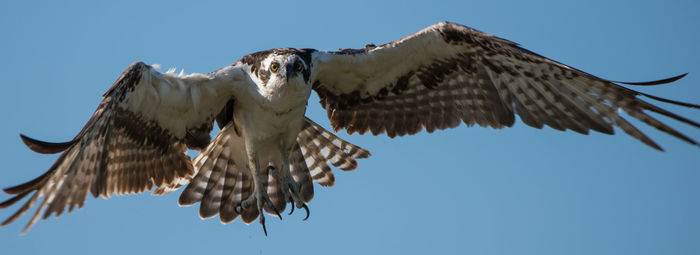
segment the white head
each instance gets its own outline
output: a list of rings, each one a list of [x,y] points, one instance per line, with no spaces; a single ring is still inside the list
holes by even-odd
[[[280,48],[251,54],[244,57],[241,62],[250,66],[251,77],[257,86],[256,91],[268,100],[275,102],[282,98],[285,101],[293,100],[306,101],[311,93],[311,56],[312,50],[305,50],[285,48]]]
[[[261,68],[267,71],[262,73],[263,77],[259,77],[259,78],[268,80],[260,85],[277,89],[287,86],[304,86],[308,83],[310,72],[308,63],[300,56],[296,54],[292,54],[286,53],[280,54],[271,53],[261,62]]]

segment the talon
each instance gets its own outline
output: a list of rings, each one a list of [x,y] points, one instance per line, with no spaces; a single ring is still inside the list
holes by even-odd
[[[265,223],[265,218],[262,212],[260,214],[260,222],[262,226],[265,236],[268,236]]]
[[[302,206],[305,210],[307,215],[306,216],[303,220],[304,221],[305,221],[309,218],[310,214],[310,213],[309,209],[305,203],[303,203]]]
[[[280,213],[276,208],[271,202],[267,202],[271,205],[270,206],[277,215],[278,216],[281,221],[282,219],[282,217]]]
[[[282,219],[282,217],[280,213],[269,198],[267,194],[265,192],[262,196],[261,202],[258,204],[261,215],[263,212],[264,204],[269,204],[270,208],[272,208],[273,212],[278,216],[281,221]]]
[[[288,215],[292,215],[293,214],[295,205],[294,200],[295,199],[291,198],[290,197],[291,209]]]

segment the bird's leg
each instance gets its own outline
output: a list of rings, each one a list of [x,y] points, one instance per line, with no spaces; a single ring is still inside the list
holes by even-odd
[[[261,183],[259,175],[260,171],[259,163],[257,159],[254,154],[253,155],[249,155],[250,165],[254,166],[253,173],[252,172],[253,182],[253,187],[254,189],[252,194],[245,200],[241,202],[241,207],[246,208],[247,208],[254,203],[257,197],[257,193],[261,190]]]
[[[283,142],[279,142],[279,148],[278,148],[281,155],[282,161],[282,168],[274,173],[276,179],[282,181],[282,192],[286,200],[290,198],[289,190],[287,189],[289,180],[291,177],[289,162],[287,155],[287,149]]]
[[[276,176],[277,180],[282,180],[283,184],[283,188],[282,189],[286,198],[287,198],[292,205],[290,215],[293,213],[295,204],[297,208],[304,208],[307,214],[304,220],[308,219],[309,215],[309,210],[306,204],[301,198],[299,194],[300,190],[300,184],[294,180],[290,170],[290,164],[287,151],[288,152],[287,146],[280,142],[280,150],[282,157],[283,162],[283,166],[280,172],[282,176]]]
[[[264,206],[266,203],[270,205],[277,214],[281,218],[280,214],[274,206],[274,204],[272,203],[262,182],[263,180],[262,171],[260,171],[260,165],[256,156],[252,154],[251,161],[254,161],[250,164],[255,166],[254,173],[251,175],[253,176],[254,188],[253,194],[248,198],[240,203],[243,208],[247,208],[250,206],[255,205],[260,217],[260,222],[263,228],[265,234],[267,237],[267,232],[265,224],[264,210]],[[269,167],[267,170],[270,171]]]

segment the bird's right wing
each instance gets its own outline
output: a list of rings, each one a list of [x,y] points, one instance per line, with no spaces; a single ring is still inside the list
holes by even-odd
[[[46,173],[26,183],[5,189],[5,193],[15,195],[0,204],[0,208],[6,208],[33,193],[25,204],[1,224],[6,225],[16,220],[42,197],[39,207],[25,228],[25,232],[37,221],[42,212],[44,220],[54,213],[58,217],[66,209],[70,212],[74,207],[82,208],[88,191],[95,197],[99,195],[106,197],[116,194],[139,193],[152,188],[176,185],[175,181],[190,177],[195,172],[186,153],[187,148],[202,148],[208,145],[214,117],[223,107],[232,95],[234,85],[244,83],[247,78],[240,66],[232,65],[208,74],[177,75],[170,73],[159,73],[151,67],[139,62],[128,67],[110,89],[104,94],[102,102],[84,127],[73,140],[63,143],[48,143],[21,136],[24,143],[36,153],[62,153]]]

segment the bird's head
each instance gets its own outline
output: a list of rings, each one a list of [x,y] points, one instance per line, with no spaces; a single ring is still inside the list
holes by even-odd
[[[296,87],[300,88],[309,86],[311,62],[311,52],[304,50],[283,48],[251,54],[247,56],[252,62],[252,72],[259,80],[260,86],[273,89],[280,89],[286,87]]]
[[[271,50],[254,53],[244,57],[241,62],[250,66],[250,73],[257,87],[257,93],[269,100],[274,101],[280,98],[292,98],[302,100],[307,99],[311,92],[311,54],[313,50],[294,49],[286,48],[280,48]]]

